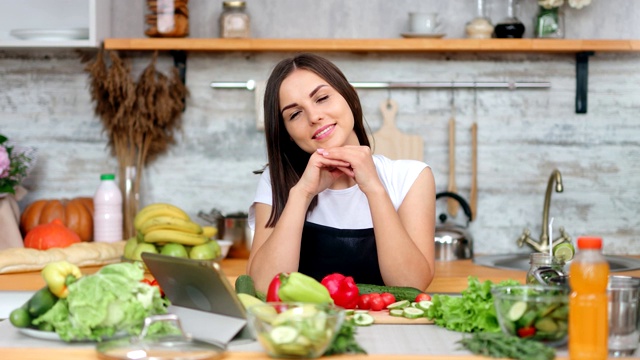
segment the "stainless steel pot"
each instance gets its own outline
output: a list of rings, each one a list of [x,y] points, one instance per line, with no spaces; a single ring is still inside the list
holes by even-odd
[[[227,240],[232,242],[229,252],[228,257],[235,258],[248,258],[252,244],[253,233],[248,224],[248,214],[240,212],[223,215],[218,209],[212,209],[209,214],[199,211],[198,216],[215,225],[218,229],[218,239]]]
[[[462,226],[450,220],[446,213],[440,214],[438,218],[440,222],[435,229],[435,256],[436,260],[446,261],[462,259],[468,259],[473,257],[473,243],[471,235],[467,231],[468,225],[472,218],[471,210],[468,204],[462,197],[455,193],[451,192],[441,192],[436,195],[436,200],[443,197],[450,197],[458,201],[467,219],[465,226]]]

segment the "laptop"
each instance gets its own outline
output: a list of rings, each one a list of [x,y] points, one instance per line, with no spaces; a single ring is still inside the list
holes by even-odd
[[[245,309],[236,294],[234,288],[229,282],[217,262],[211,261],[187,259],[145,252],[141,254],[142,259],[164,292],[166,297],[172,302],[167,311],[178,316],[184,330],[196,339],[214,344],[226,348],[231,342],[235,343],[252,341],[256,338],[247,326]]]

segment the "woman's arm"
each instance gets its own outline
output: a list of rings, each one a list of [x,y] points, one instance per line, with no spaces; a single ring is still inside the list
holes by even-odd
[[[426,289],[433,279],[435,272],[435,245],[434,241],[435,223],[435,182],[430,168],[425,168],[418,177],[403,201],[397,213],[386,191],[377,190],[366,193],[370,205],[381,273],[386,285],[405,286],[411,286],[422,290]]]

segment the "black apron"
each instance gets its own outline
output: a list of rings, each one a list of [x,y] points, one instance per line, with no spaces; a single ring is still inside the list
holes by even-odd
[[[302,235],[299,267],[298,271],[314,278],[320,282],[327,274],[338,273],[348,276],[352,276],[357,283],[384,285],[379,267],[377,250],[373,228],[367,229],[344,230],[305,222]]]

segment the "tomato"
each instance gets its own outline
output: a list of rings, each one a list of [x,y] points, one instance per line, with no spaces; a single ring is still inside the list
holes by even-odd
[[[151,281],[150,285],[158,287],[161,297],[164,297],[165,295],[162,289],[155,278]]]
[[[360,295],[358,303],[358,308],[365,310],[369,310],[371,305],[370,303],[371,295],[369,294],[362,294],[364,295]]]
[[[145,278],[141,280],[141,282],[147,284],[147,285],[151,285],[151,281],[152,280]]]
[[[382,310],[386,307],[384,301],[379,293],[372,293],[370,303],[371,301],[371,310],[374,311],[378,311]]]
[[[430,295],[425,293],[420,293],[422,294],[417,295],[414,301],[416,302],[425,301],[431,301],[431,299],[432,299]]]
[[[397,301],[394,295],[390,293],[386,292],[385,292],[380,295],[383,300],[385,307]]]
[[[517,334],[520,338],[524,338],[529,337],[535,335],[536,331],[535,327],[531,326],[527,326],[529,327],[524,327],[520,328],[517,330]]]

